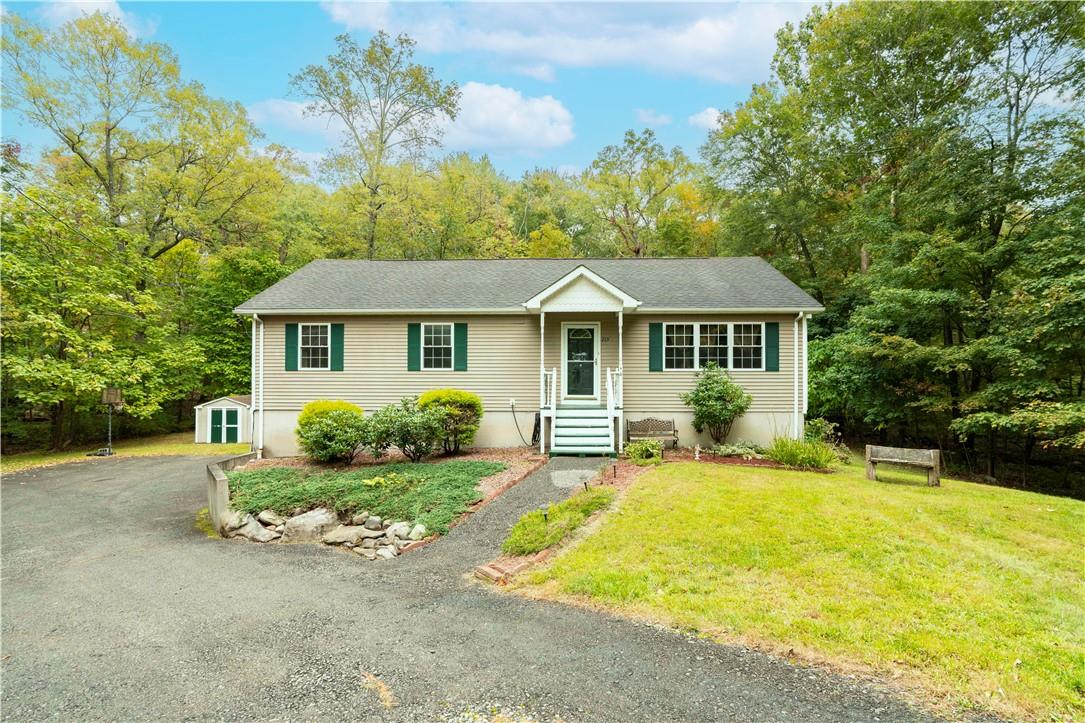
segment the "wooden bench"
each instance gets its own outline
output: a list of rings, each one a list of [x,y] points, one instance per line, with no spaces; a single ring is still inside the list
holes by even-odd
[[[649,418],[636,421],[627,420],[626,427],[626,441],[635,441],[649,439],[657,439],[665,443],[670,442],[672,447],[676,448],[678,444],[678,436],[674,420],[664,420],[656,418]]]
[[[876,480],[876,464],[881,463],[888,463],[923,468],[927,470],[929,486],[940,486],[940,454],[938,450],[932,450],[886,447],[882,446],[866,445],[865,452],[867,479]]]

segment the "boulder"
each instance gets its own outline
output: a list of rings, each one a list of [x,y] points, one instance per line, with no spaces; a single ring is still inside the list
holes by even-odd
[[[266,509],[257,514],[257,520],[266,526],[275,528],[285,523],[285,518],[270,509]]]
[[[410,532],[411,527],[408,522],[396,522],[388,527],[385,532],[389,539],[394,539],[398,538],[403,539],[407,538]]]
[[[373,538],[366,538],[361,540],[357,547],[365,549],[371,549],[375,550],[378,545],[377,539]]]
[[[385,533],[381,530],[375,530],[363,527],[359,531],[360,538],[365,539],[367,538],[374,539],[382,537]]]
[[[279,538],[280,534],[263,526],[249,513],[244,524],[240,527],[228,533],[227,537],[243,537],[256,542],[269,542]]]
[[[381,547],[376,550],[376,555],[384,559],[390,559],[395,558],[398,554],[394,547],[390,546],[384,546],[386,547]]]
[[[353,551],[366,559],[370,560],[374,560],[377,558],[377,554],[376,550],[370,548],[356,547]]]
[[[356,544],[361,538],[361,532],[364,528],[357,526],[350,526],[341,524],[323,536],[323,540],[325,544],[333,545],[346,544]]]
[[[224,529],[229,537],[229,533],[242,527],[252,518],[251,514],[241,511],[235,511],[227,518]]]
[[[413,526],[407,536],[409,540],[415,541],[423,539],[426,535],[427,531],[424,525],[419,523]]]
[[[282,538],[284,542],[313,542],[320,541],[325,534],[339,525],[338,519],[334,512],[325,508],[318,508],[292,517],[285,522],[285,529]]]
[[[382,530],[382,521],[380,517],[371,515],[367,518],[363,524],[367,529],[374,530]]]
[[[276,532],[280,533],[281,535],[285,530],[285,524],[280,524],[274,528]]]
[[[369,517],[370,515],[368,511],[362,511],[352,516],[351,524],[356,525],[363,525]]]

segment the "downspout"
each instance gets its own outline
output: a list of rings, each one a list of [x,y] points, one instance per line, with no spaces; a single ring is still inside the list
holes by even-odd
[[[256,330],[258,318],[258,314],[254,314],[251,321],[252,325],[251,334],[250,385],[250,451],[256,451],[256,412],[258,399],[257,394],[257,371],[256,367],[257,341],[257,334]]]
[[[802,373],[802,385],[803,393],[802,412],[804,416],[808,414],[808,391],[809,365],[808,326],[808,322],[812,315],[806,313],[803,318],[803,339],[802,356],[803,360]]]
[[[259,440],[257,451],[257,458],[262,460],[264,445],[265,412],[264,383],[265,361],[265,327],[264,322],[260,319],[259,340],[259,385],[260,407]]]
[[[799,386],[800,382],[799,367],[799,321],[803,318],[804,313],[800,312],[793,321],[793,439],[802,439],[802,432],[800,420],[800,407]]]

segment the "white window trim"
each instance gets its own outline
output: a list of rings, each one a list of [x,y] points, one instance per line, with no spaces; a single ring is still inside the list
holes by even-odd
[[[298,371],[329,371],[331,362],[331,348],[332,342],[330,330],[331,323],[299,323],[298,328],[298,340],[297,344],[298,366]],[[327,342],[327,365],[318,367],[310,366],[305,366],[303,362],[302,347],[302,340],[304,336],[303,327],[313,327],[316,326],[325,326]]]
[[[419,341],[420,369],[424,371],[454,371],[456,366],[455,349],[455,322],[425,322],[420,324],[420,337]],[[426,345],[425,340],[427,327],[435,327],[437,326],[445,326],[449,327],[450,345],[451,352],[450,365],[447,367],[434,367],[426,365],[425,349]]]
[[[730,322],[706,320],[696,321],[669,321],[663,322],[663,372],[696,372],[701,370],[700,359],[700,328],[701,324],[723,325],[727,326],[727,366],[724,370],[729,373],[736,372],[746,372],[765,371],[766,353],[765,321],[738,321]],[[690,368],[668,368],[666,352],[667,325],[693,325],[693,354],[694,366]],[[735,325],[756,325],[760,327],[761,345],[761,363],[759,367],[734,368],[734,329]]]

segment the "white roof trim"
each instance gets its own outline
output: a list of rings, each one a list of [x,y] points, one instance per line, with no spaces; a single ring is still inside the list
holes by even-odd
[[[225,400],[244,407],[247,408],[251,408],[251,405],[234,399],[229,395],[226,395],[194,406],[193,409],[198,409],[211,404]]]
[[[416,309],[407,308],[391,309],[283,309],[234,310],[235,314],[246,316],[255,315],[270,317],[295,316],[410,316],[433,315],[453,316],[460,315],[506,315],[523,313],[527,311],[538,312],[539,308],[527,309],[522,305],[515,307]],[[641,305],[636,310],[644,314],[723,314],[794,314],[800,312],[819,313],[824,311],[824,307],[648,307]]]
[[[543,301],[578,279],[586,278],[621,301],[623,306],[628,309],[635,309],[642,303],[626,293],[583,265],[579,266],[545,289],[522,304],[525,308],[531,310],[537,310],[541,308]]]

